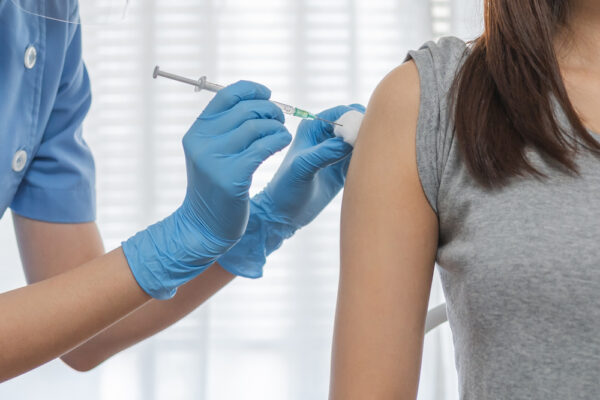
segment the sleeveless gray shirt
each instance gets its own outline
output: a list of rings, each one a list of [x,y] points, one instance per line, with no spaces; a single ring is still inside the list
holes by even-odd
[[[544,181],[530,176],[512,179],[507,187],[494,191],[485,190],[473,180],[459,152],[458,143],[455,139],[447,94],[468,49],[461,39],[449,37],[436,42],[428,42],[419,51],[411,51],[406,58],[415,60],[420,76],[421,94],[416,143],[418,171],[425,196],[439,218],[439,244],[436,258],[448,306],[449,320],[453,335],[461,399],[477,400],[494,399],[600,399],[600,210],[600,158],[583,147],[576,159],[581,175],[569,175],[552,166],[533,149],[527,148],[527,156],[534,166],[550,178]],[[566,117],[557,110],[559,118],[566,124]],[[592,134],[599,142],[600,136]]]

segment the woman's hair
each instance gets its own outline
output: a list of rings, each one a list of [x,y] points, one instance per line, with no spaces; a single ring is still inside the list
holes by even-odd
[[[600,146],[587,131],[570,101],[563,81],[554,47],[554,39],[558,29],[566,27],[569,15],[569,0],[485,0],[485,33],[473,42],[473,46],[454,82],[450,95],[453,101],[456,135],[460,148],[470,171],[477,181],[488,188],[501,186],[511,177],[528,172],[536,176],[546,176],[531,165],[525,155],[525,146],[531,145],[572,172],[580,173],[572,157],[576,148],[575,144],[564,139],[572,131],[594,149],[600,151]],[[570,129],[560,124],[555,111],[554,100],[560,105],[571,125]]]

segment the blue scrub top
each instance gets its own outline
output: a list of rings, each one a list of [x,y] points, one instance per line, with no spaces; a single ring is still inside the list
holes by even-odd
[[[81,125],[90,107],[91,97],[89,78],[81,56],[81,26],[41,18],[22,11],[9,0],[0,0],[0,218],[9,206],[18,214],[32,219],[61,223],[77,223],[93,221],[95,217],[95,169],[91,152],[82,137]],[[77,12],[77,0],[52,0],[56,7],[68,7],[71,14]]]

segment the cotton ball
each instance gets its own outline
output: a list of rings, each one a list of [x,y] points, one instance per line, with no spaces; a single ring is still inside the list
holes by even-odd
[[[335,125],[334,132],[335,136],[343,138],[345,142],[353,146],[355,144],[364,115],[364,114],[359,111],[355,110],[351,110],[342,115],[336,122],[341,125]]]

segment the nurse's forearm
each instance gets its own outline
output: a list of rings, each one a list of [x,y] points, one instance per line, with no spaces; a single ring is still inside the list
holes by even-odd
[[[144,304],[151,299],[139,286],[131,273],[123,253],[120,248],[69,271],[32,285],[5,293],[0,295],[0,313],[2,320],[0,327],[0,381],[4,381],[45,363],[67,352]]]
[[[90,370],[111,356],[149,337],[173,324],[194,310],[227,284],[233,280],[234,276],[215,264],[196,278],[179,288],[175,298],[166,301],[152,300],[120,321],[72,351],[62,356],[62,360],[74,368],[81,371]]]
[[[191,312],[234,278],[232,274],[228,273],[217,264],[208,269],[196,278],[180,288],[173,299],[166,301],[152,300],[103,332],[61,357],[69,366],[78,370],[89,370],[116,353],[164,329]],[[29,283],[43,281],[74,268],[105,253],[99,232],[95,223],[73,224],[57,224],[31,220],[13,213],[13,219],[25,272]],[[99,297],[98,302],[105,300]]]

